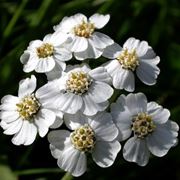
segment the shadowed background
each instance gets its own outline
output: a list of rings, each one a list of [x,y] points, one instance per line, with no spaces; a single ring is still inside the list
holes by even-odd
[[[47,34],[53,32],[53,26],[59,23],[64,16],[70,16],[76,13],[84,13],[87,17],[97,12],[111,15],[110,21],[101,31],[108,35],[118,43],[122,45],[127,38],[132,37],[148,41],[155,51],[161,58],[159,66],[161,71],[156,85],[151,87],[143,84],[136,78],[136,88],[135,92],[145,92],[149,101],[157,101],[162,105],[171,110],[171,119],[180,124],[179,116],[180,114],[180,100],[179,96],[180,88],[180,38],[179,34],[180,30],[180,1],[176,0],[107,0],[75,0],[71,1],[63,0],[39,0],[35,1],[31,0],[0,0],[0,98],[7,94],[17,95],[18,84],[21,79],[29,76],[31,74],[25,74],[22,69],[23,67],[19,60],[20,56],[27,47],[30,41],[37,39],[41,39]],[[33,145],[26,147],[22,146],[18,147],[11,143],[12,136],[5,136],[0,128],[0,180],[13,180],[17,179],[24,180],[59,180],[65,173],[58,168],[57,169],[56,160],[51,156],[48,145],[47,138],[37,138]],[[113,180],[119,179],[124,180],[144,179],[149,180],[155,178],[166,178],[176,180],[180,180],[180,146],[175,146],[164,158],[151,158],[149,164],[145,167],[140,167],[133,163],[129,163],[124,160],[121,151],[113,166],[107,169],[102,169],[90,161],[88,165],[88,170],[84,175],[77,179],[88,179],[107,180],[113,178]],[[90,61],[91,67],[96,67],[106,61],[103,57],[99,59]],[[40,86],[46,82],[46,76],[42,74],[36,74]],[[127,93],[121,90],[120,93]]]

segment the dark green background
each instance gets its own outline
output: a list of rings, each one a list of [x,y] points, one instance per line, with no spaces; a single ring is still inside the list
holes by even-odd
[[[171,119],[175,121],[179,124],[180,110],[180,43],[180,1],[176,0],[103,0],[75,0],[71,1],[63,0],[20,0],[22,1],[10,0],[5,1],[0,0],[0,97],[9,94],[17,95],[18,83],[21,79],[30,76],[22,71],[22,65],[19,60],[20,56],[27,47],[29,42],[36,39],[41,39],[47,34],[53,32],[52,26],[58,24],[64,16],[69,16],[79,12],[89,16],[97,12],[105,14],[109,13],[111,16],[110,22],[101,31],[108,35],[118,43],[122,45],[126,39],[133,36],[139,39],[148,41],[155,51],[161,58],[159,66],[161,70],[156,86],[146,86],[136,79],[136,92],[144,92],[147,96],[149,101],[157,101],[171,111]],[[47,138],[38,138],[34,144],[28,147],[20,146],[20,147],[13,145],[10,140],[13,137],[4,135],[2,129],[0,131],[0,180],[12,180],[18,178],[21,180],[60,180],[64,173],[56,167],[56,160],[51,157],[48,146]],[[177,146],[171,150],[165,157],[161,158],[151,157],[149,164],[145,167],[140,167],[133,163],[126,162],[122,157],[122,153],[119,154],[113,166],[107,169],[102,169],[90,161],[88,171],[78,179],[92,179],[103,180],[114,179],[129,180],[144,179],[148,180],[166,178],[173,180],[180,180],[180,148]],[[99,59],[90,61],[93,68],[106,60],[101,58]],[[40,85],[45,83],[45,75],[41,74],[36,74]]]

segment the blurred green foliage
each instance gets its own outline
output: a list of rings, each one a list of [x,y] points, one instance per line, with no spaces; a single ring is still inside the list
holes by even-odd
[[[75,0],[71,1],[65,0],[0,0],[0,94],[0,98],[7,94],[17,94],[18,82],[23,78],[29,75],[22,72],[22,65],[19,60],[20,56],[27,47],[31,40],[42,39],[46,34],[54,32],[52,27],[60,22],[63,17],[72,15],[79,12],[89,16],[97,12],[111,15],[110,21],[102,31],[114,39],[117,43],[122,44],[128,38],[133,36],[142,40],[147,40],[161,58],[160,66],[161,72],[156,85],[152,87],[148,87],[144,85],[137,80],[136,88],[136,92],[142,91],[146,94],[149,100],[156,100],[171,111],[171,118],[179,124],[180,104],[179,91],[180,93],[180,38],[179,34],[180,30],[180,1],[176,0]],[[59,180],[64,174],[61,170],[57,168],[56,161],[50,155],[47,139],[37,139],[35,143],[28,147],[16,147],[11,142],[11,137],[3,135],[1,128],[0,133],[0,180],[13,180],[17,179],[24,180]],[[119,179],[125,180],[144,179],[155,179],[166,178],[176,180],[180,180],[180,147],[176,146],[164,158],[152,158],[147,166],[142,168],[132,163],[128,163],[123,160],[121,152],[113,166],[106,170],[98,167],[93,163],[89,162],[88,171],[80,179],[87,179],[107,180],[113,178],[114,180]],[[36,74],[41,83],[45,83],[45,76],[41,74]],[[92,66],[96,66],[104,62],[104,58],[97,61],[93,61]]]

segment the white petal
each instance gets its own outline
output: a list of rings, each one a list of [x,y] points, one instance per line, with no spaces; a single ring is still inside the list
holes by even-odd
[[[93,150],[92,156],[94,161],[96,162],[96,164],[103,168],[111,166],[114,162],[117,155],[121,148],[121,146],[119,142],[117,141],[108,142],[98,141],[95,146]]]
[[[103,104],[99,103],[98,104],[93,101],[93,99],[88,95],[86,94],[83,96],[83,100],[84,104],[83,109],[80,110],[84,113],[82,114],[84,114],[88,116],[91,116],[95,115],[98,111],[102,111],[108,106],[108,102],[107,101],[102,103]]]
[[[148,162],[149,158],[149,152],[146,144],[144,140],[139,139],[135,137],[133,137],[129,139],[125,144],[123,150],[123,155],[124,159],[130,162],[134,162],[141,166],[145,166]]]
[[[95,23],[94,24],[97,29],[100,29],[104,27],[108,22],[110,18],[110,15],[109,14],[105,15],[102,15],[97,13],[93,15],[89,18],[89,19],[91,23]]]
[[[92,36],[89,38],[91,39],[93,44],[96,48],[103,49],[108,46],[113,44],[114,42],[110,37],[102,33],[98,32],[94,32]]]
[[[68,50],[69,49],[73,52],[80,52],[86,50],[88,47],[88,43],[87,39],[83,37],[75,36],[73,39],[73,41],[67,45]]]
[[[120,63],[119,64],[118,60],[112,60],[110,61],[106,62],[108,63],[103,64],[103,68],[104,66],[105,68],[111,77],[114,77],[115,75],[115,74],[119,73],[119,72],[121,68]]]
[[[154,85],[156,82],[156,80],[160,72],[160,70],[157,66],[157,62],[159,62],[159,57],[157,56],[156,58],[152,59],[144,60],[146,59],[140,59],[140,63],[136,70],[137,75],[140,80],[145,84],[150,85]]]
[[[53,27],[54,30],[59,32],[70,33],[72,30],[77,24],[78,23],[74,20],[73,16],[69,17],[64,17],[61,22],[57,25]]]
[[[60,127],[63,123],[63,117],[64,115],[61,111],[53,109],[54,108],[49,109],[51,110],[55,113],[56,117],[56,118],[54,122],[50,127],[50,128],[55,129]]]
[[[128,108],[132,115],[137,115],[139,113],[143,112],[147,112],[147,101],[146,96],[142,93],[138,93],[134,94],[130,93],[132,94],[127,95],[126,99],[126,103]]]
[[[80,127],[80,126],[85,124],[88,120],[87,121],[88,117],[83,115],[79,110],[76,114],[65,114],[64,117],[64,121],[67,127],[70,129],[74,130]]]
[[[65,148],[65,144],[70,142],[67,142],[67,140],[68,140],[70,136],[70,132],[66,130],[53,130],[55,131],[51,131],[48,135],[48,140],[50,143],[51,144],[61,151]]]
[[[4,132],[3,133],[8,135],[12,135],[16,133],[21,129],[23,121],[21,120],[23,119],[18,118],[20,119],[16,119],[18,120],[12,122],[6,125],[8,125],[8,126]]]
[[[104,111],[109,105],[109,101],[104,101],[106,102],[98,103],[96,105],[97,110],[98,108],[98,111]]]
[[[91,126],[95,133],[96,139],[98,141],[112,141],[116,138],[118,134],[118,130],[112,120],[111,114],[103,112],[105,113],[99,113],[93,117],[92,117],[88,119],[88,124]]]
[[[50,71],[45,73],[47,77],[48,81],[53,81],[51,80],[59,79],[61,77],[63,69],[64,71],[66,67],[66,64],[63,62],[59,62],[57,63],[56,61],[56,64],[54,68]]]
[[[62,154],[58,160],[58,166],[66,171],[70,172],[73,176],[77,177],[83,175],[87,168],[87,161],[86,154],[75,149],[72,146],[67,148],[62,152]]]
[[[87,22],[87,18],[84,14],[80,13],[75,14],[74,16],[72,16],[74,20],[75,20],[77,24],[81,24],[83,22],[81,21]]]
[[[12,143],[16,145],[21,145],[21,144],[25,145],[29,145],[33,143],[35,139],[37,132],[37,128],[34,124],[30,122],[25,120],[25,122],[24,120],[22,126],[20,130],[12,139]]]
[[[66,71],[67,72],[69,73],[75,71],[75,72],[78,71],[82,71],[86,73],[87,73],[91,70],[90,66],[86,63],[81,63],[83,64],[69,65],[67,66]]]
[[[53,97],[57,97],[55,96],[59,94],[59,90],[55,81],[55,84],[54,82],[50,82],[46,84],[38,89],[35,94],[38,99],[42,105],[43,106],[48,107],[47,105],[49,105],[49,100],[52,99],[53,101]],[[52,107],[52,103],[51,105],[50,107]]]
[[[178,130],[180,128],[176,128],[179,126],[174,122],[168,121],[167,123],[159,125],[156,125],[156,128],[152,134],[147,137],[147,145],[152,154],[157,155],[155,156],[161,157],[165,155],[169,150],[169,149],[177,143]]]
[[[30,57],[30,52],[26,50],[27,51],[23,51],[25,52],[21,55],[20,60],[22,64],[26,64],[28,61]]]
[[[37,55],[32,54],[34,55],[30,54],[30,52],[25,51],[24,53],[20,58],[21,63],[24,64],[23,69],[24,72],[29,72],[33,71],[36,67],[38,62],[38,57],[35,56]]]
[[[150,116],[152,116],[153,121],[156,123],[161,124],[167,122],[170,116],[170,113],[168,109],[166,109],[159,105],[155,102],[151,102],[147,104],[147,111]]]
[[[147,52],[149,48],[149,46],[147,42],[145,41],[141,41],[137,47],[136,48],[136,52],[138,57],[140,57],[144,56]]]
[[[35,48],[36,50],[36,48],[41,46],[43,43],[43,41],[39,40],[34,40],[30,42],[28,48],[28,50],[34,51]]]
[[[68,50],[65,48],[61,48],[57,47],[59,48],[55,48],[54,56],[56,61],[59,62],[59,61],[61,62],[64,61],[62,62],[70,60],[72,57],[72,53]]]
[[[95,103],[101,103],[108,100],[112,95],[114,91],[113,90],[108,84],[101,82],[96,81],[94,82],[93,82],[88,90],[87,95],[91,97]]]
[[[122,48],[119,44],[115,43],[113,43],[113,44],[105,48],[104,53],[103,51],[103,56],[110,59],[116,59],[120,54],[122,50]]]
[[[35,69],[36,72],[41,73],[47,72],[51,71],[54,67],[55,66],[55,62],[53,58],[54,57],[49,57],[45,58],[39,59],[38,63]]]
[[[116,72],[113,76],[112,79],[113,77],[113,86],[117,89],[124,89],[129,92],[133,92],[135,87],[135,82],[134,75],[132,71],[121,68],[122,69],[120,69],[117,71]]]
[[[85,153],[79,151],[74,148],[71,142],[70,137],[70,132],[69,132],[65,130],[60,130],[56,131],[53,131],[49,133],[48,138],[49,142],[53,145],[50,146],[52,155],[56,158],[58,159],[58,166],[66,171],[70,172],[73,176],[79,176],[85,172],[86,168],[86,157]]]
[[[146,54],[143,54],[145,55],[140,58],[142,59],[153,59],[157,56],[156,55],[153,49],[151,49],[153,48],[149,46],[147,51]]]
[[[61,156],[62,152],[62,151],[58,149],[54,146],[51,144],[49,146],[51,153],[52,156],[56,159],[57,159]]]
[[[94,47],[94,45],[91,39],[88,39],[88,45],[87,49],[81,52],[75,52],[74,55],[77,60],[83,60],[89,58],[89,59],[93,58],[91,59],[96,59],[100,57],[102,55],[103,51],[103,49],[101,49]]]
[[[58,46],[65,42],[66,41],[68,37],[67,34],[57,31],[52,34],[49,34],[44,37],[43,42],[45,42],[53,45],[54,46]]]
[[[111,79],[109,75],[104,67],[98,67],[94,69],[89,72],[89,75],[95,80],[107,83],[111,82]]]
[[[126,48],[130,51],[132,51],[136,49],[139,45],[140,41],[139,40],[132,37],[130,38],[124,43],[123,48],[123,49],[127,49]]]
[[[36,87],[36,81],[37,81],[35,76],[33,75],[31,75],[31,78],[27,78],[25,79],[20,81],[19,85],[18,96],[22,98],[27,95],[29,95],[33,93]]]
[[[128,109],[126,105],[126,97],[123,95],[121,95],[117,100],[116,102],[111,104],[111,114],[113,118],[113,120],[117,126],[119,130],[119,134],[118,139],[120,141],[122,141],[130,137],[130,136],[132,132],[131,128],[132,122],[132,118],[131,114]]]
[[[63,122],[62,118],[60,118],[56,116],[56,118],[54,122],[50,127],[50,128],[55,129],[59,128],[63,123]]]
[[[45,109],[43,109],[39,110],[39,111],[35,118],[35,124],[37,125],[39,134],[42,138],[43,137],[47,134],[49,128],[54,122],[56,118],[55,113],[49,110]]]
[[[13,122],[14,121],[18,119],[19,117],[19,113],[16,111],[0,111],[0,119],[1,119],[7,123]]]
[[[1,100],[2,105],[4,103],[14,103],[15,104],[19,102],[19,98],[15,96],[11,95],[8,95],[4,96]]]
[[[0,106],[0,110],[9,111],[16,111],[17,107],[16,104],[19,103],[19,98],[15,96],[9,95],[4,96],[1,100],[1,104],[2,103]]]
[[[56,104],[59,110],[60,110],[67,113],[74,114],[82,107],[82,102],[83,104],[82,98],[81,96],[73,94],[74,93],[64,93],[63,95],[62,93],[56,101]]]

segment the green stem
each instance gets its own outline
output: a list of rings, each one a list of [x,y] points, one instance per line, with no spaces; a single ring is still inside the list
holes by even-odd
[[[42,2],[42,3],[40,7],[32,20],[30,24],[30,25],[34,27],[39,25],[43,19],[46,13],[49,13],[47,11],[49,7],[53,0],[45,0],[43,1]]]
[[[63,171],[59,168],[41,168],[37,169],[29,169],[17,171],[14,171],[14,174],[19,176],[24,175],[40,174],[47,173],[60,173]]]
[[[10,35],[12,30],[21,14],[24,8],[28,1],[29,0],[22,0],[21,4],[20,5],[16,11],[15,12],[12,18],[6,28],[5,28],[3,36],[6,38],[7,37]]]
[[[60,179],[63,180],[72,180],[74,178],[69,172],[65,172],[67,173]]]

